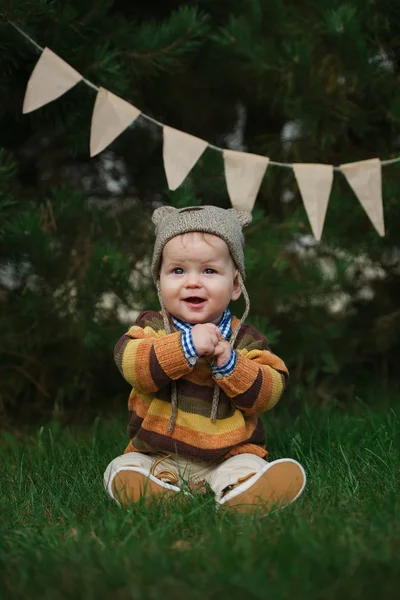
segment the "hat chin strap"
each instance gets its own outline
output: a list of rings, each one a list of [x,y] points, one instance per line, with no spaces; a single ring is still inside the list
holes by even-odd
[[[245,310],[235,330],[232,334],[229,340],[231,346],[233,349],[238,334],[249,313],[250,307],[250,300],[241,274],[239,272],[238,276],[238,280],[240,288],[245,300]],[[168,425],[168,434],[172,434],[175,426],[178,406],[178,401],[177,382],[172,380],[171,387],[171,413]],[[171,334],[172,332],[171,324],[164,304],[162,299],[159,278],[156,283],[157,291],[162,313],[164,326],[167,335]],[[220,396],[221,388],[216,384],[214,388],[210,417],[212,422],[216,422]]]
[[[169,318],[168,317],[167,311],[163,302],[162,297],[160,283],[159,279],[157,279],[156,284],[156,286],[158,297],[162,311],[163,321],[165,330],[167,335],[171,334],[172,330]]]
[[[238,333],[241,327],[244,323],[249,313],[250,309],[250,300],[246,289],[244,283],[241,273],[238,273],[238,280],[240,288],[245,300],[245,309],[243,314],[235,330],[231,336],[229,341],[233,349]]]

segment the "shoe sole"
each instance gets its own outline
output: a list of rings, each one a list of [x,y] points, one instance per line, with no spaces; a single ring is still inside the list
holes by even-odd
[[[161,484],[154,481],[149,477],[139,472],[130,470],[122,470],[116,474],[112,483],[112,489],[116,500],[125,506],[129,504],[135,503],[144,498],[146,504],[151,501],[156,497],[160,497],[167,498],[175,495],[180,491],[177,487],[176,490],[168,489]]]
[[[259,478],[252,486],[232,498],[227,500],[224,505],[232,509],[242,512],[248,512],[256,508],[265,509],[269,512],[273,509],[277,508],[282,508],[297,499],[301,494],[305,486],[305,473],[303,468],[297,462],[290,460],[281,460],[271,465]]]

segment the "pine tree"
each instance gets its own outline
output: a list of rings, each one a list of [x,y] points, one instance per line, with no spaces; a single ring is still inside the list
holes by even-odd
[[[2,100],[0,108],[0,138],[1,284],[1,406],[3,415],[48,418],[55,414],[94,409],[110,402],[121,388],[112,359],[113,345],[123,331],[121,320],[134,316],[143,304],[156,301],[149,287],[148,259],[150,239],[150,214],[156,203],[160,203],[162,184],[161,158],[154,160],[160,141],[149,128],[139,127],[132,152],[133,136],[128,132],[115,148],[92,161],[88,157],[89,128],[95,93],[82,84],[58,100],[27,116],[20,114],[25,87],[38,56],[37,52],[8,22],[14,22],[41,45],[49,47],[88,78],[146,109],[146,88],[158,74],[168,70],[171,77],[197,49],[205,31],[206,19],[194,9],[182,8],[171,14],[164,24],[136,23],[109,1],[39,2],[35,1],[2,2],[0,32],[0,89]],[[136,165],[135,172],[129,172],[129,159]]]
[[[89,159],[89,132],[95,92],[82,83],[55,102],[24,117],[21,113],[24,89],[39,54],[8,22],[14,22],[41,45],[49,47],[96,85],[110,89],[155,119],[219,145],[266,155],[277,161],[338,164],[375,157],[388,158],[397,155],[400,96],[398,89],[400,8],[386,0],[339,3],[331,0],[292,2],[257,0],[220,0],[179,3],[126,3],[121,0],[0,0],[0,300],[1,306],[0,409],[7,418],[13,415],[51,417],[54,411],[96,410],[125,394],[112,362],[112,345],[124,329],[123,314],[157,305],[148,270],[151,241],[150,215],[153,208],[164,201],[181,207],[195,202],[229,207],[221,155],[208,149],[185,182],[175,193],[168,192],[162,165],[161,131],[142,117],[96,159]],[[343,398],[353,393],[353,383],[379,376],[386,383],[394,373],[399,355],[399,262],[398,235],[400,216],[397,194],[398,166],[383,168],[386,237],[380,239],[342,176],[336,175],[321,244],[314,244],[292,171],[269,166],[257,200],[253,222],[247,233],[248,288],[252,299],[252,319],[268,335],[273,347],[290,365],[294,395]]]
[[[264,210],[251,239],[254,261],[252,284],[253,309],[259,314],[267,314],[281,331],[281,344],[288,352],[296,393],[313,389],[321,398],[353,396],[354,387],[375,378],[378,386],[394,379],[399,348],[399,235],[400,216],[398,194],[399,165],[383,168],[383,185],[386,237],[379,237],[341,174],[335,177],[322,243],[315,246],[307,237],[309,226],[295,185],[292,171],[273,169],[267,174],[257,205]],[[231,16],[218,38],[230,57],[235,53],[239,72],[245,77],[245,87],[255,95],[242,100],[249,114],[246,144],[248,150],[288,162],[320,162],[334,165],[376,157],[391,158],[398,154],[399,93],[398,88],[399,51],[396,34],[400,19],[400,8],[385,1],[341,3],[326,1],[317,3],[249,2],[247,11]],[[283,139],[285,132],[293,137],[289,142]]]

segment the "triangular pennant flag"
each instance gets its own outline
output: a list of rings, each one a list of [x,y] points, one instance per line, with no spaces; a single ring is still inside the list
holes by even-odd
[[[320,240],[322,233],[327,207],[332,186],[334,173],[332,165],[318,164],[308,164],[296,163],[292,165],[305,208],[315,239]]]
[[[206,141],[165,125],[163,127],[163,152],[164,166],[169,189],[174,190],[179,187],[205,150],[208,145]]]
[[[45,47],[32,73],[28,82],[24,100],[23,109],[24,114],[31,112],[45,105],[61,96],[83,79],[80,73],[73,68],[67,63],[48,48]]]
[[[90,148],[90,156],[93,157],[104,149],[116,139],[142,112],[126,101],[103,88],[100,88],[97,95],[92,117],[91,127]]]
[[[224,149],[223,153],[226,183],[230,199],[233,207],[240,210],[252,211],[254,204],[266,170],[269,163],[269,158],[253,154]]]
[[[353,190],[378,233],[382,236],[385,234],[384,225],[382,194],[381,161],[377,158],[373,159],[340,165],[340,169],[344,174],[349,184]]]

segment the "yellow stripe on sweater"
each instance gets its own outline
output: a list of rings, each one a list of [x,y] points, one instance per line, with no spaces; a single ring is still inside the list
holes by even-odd
[[[267,410],[272,409],[276,405],[280,398],[282,394],[283,390],[283,383],[281,374],[271,368],[270,373],[272,381],[272,395],[270,400],[267,406]]]
[[[151,376],[150,365],[150,351],[152,344],[151,340],[130,340],[124,350],[122,360],[122,371],[126,380],[139,391],[156,391],[157,387],[154,382]]]
[[[140,343],[139,340],[133,340],[128,342],[123,352],[122,359],[122,371],[125,378],[131,385],[136,387],[136,378],[135,367],[137,351],[138,344]]]
[[[194,430],[191,426],[184,426],[176,424],[174,428],[172,439],[201,449],[210,449],[227,448],[248,440],[252,432],[249,433],[250,425],[242,421],[242,427],[222,434],[213,433],[213,430],[206,433]],[[170,437],[167,431],[168,427],[168,419],[148,414],[142,425],[142,431],[147,431],[168,437]],[[211,426],[214,426],[210,421]]]
[[[202,433],[214,435],[223,435],[239,429],[243,429],[244,425],[244,419],[242,414],[238,410],[230,417],[212,423],[210,417],[205,417],[200,415],[184,412],[178,410],[176,424],[183,427]],[[163,418],[168,422],[171,412],[171,404],[157,399],[154,399],[149,408],[148,413],[150,415]],[[211,411],[211,403],[210,405],[210,413]]]

